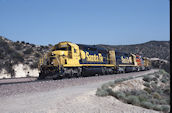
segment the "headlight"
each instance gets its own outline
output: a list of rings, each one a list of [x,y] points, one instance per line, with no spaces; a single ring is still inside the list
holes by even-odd
[[[51,56],[55,56],[54,52],[53,54],[52,52]]]

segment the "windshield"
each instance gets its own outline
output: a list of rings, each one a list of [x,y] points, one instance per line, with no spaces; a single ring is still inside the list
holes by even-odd
[[[54,50],[53,48],[52,51],[61,50],[67,51],[67,50],[71,51],[71,47],[70,46],[68,47],[61,47],[55,46]]]

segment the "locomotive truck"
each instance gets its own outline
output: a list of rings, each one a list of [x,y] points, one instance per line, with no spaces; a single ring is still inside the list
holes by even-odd
[[[38,66],[40,71],[38,79],[52,78],[55,79],[69,77],[77,77],[84,76],[101,75],[117,73],[121,73],[133,71],[139,71],[140,69],[140,65],[138,65],[138,60],[136,60],[136,55],[130,53],[126,53],[114,50],[109,50],[105,48],[93,45],[75,44],[70,42],[64,41],[66,42],[61,42],[53,46],[49,52],[47,53],[40,59],[39,66]],[[143,59],[143,67],[144,65],[146,70],[150,68],[146,68],[150,66],[148,57]]]

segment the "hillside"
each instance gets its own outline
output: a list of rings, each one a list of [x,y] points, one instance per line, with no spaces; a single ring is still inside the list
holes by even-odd
[[[17,71],[21,71],[19,69],[23,68],[23,72],[25,69],[26,73],[33,69],[37,69],[37,66],[39,59],[41,56],[42,55],[50,49],[50,46],[37,46],[33,44],[27,43],[23,41],[22,42],[16,41],[18,42],[14,42],[5,38],[1,36],[0,37],[0,72],[1,79],[3,74],[5,78],[11,77],[15,77]],[[18,63],[19,65],[21,67],[18,67]]]
[[[18,41],[14,42],[5,38],[1,36],[0,37],[0,78],[22,77],[31,76],[38,76],[38,72],[37,65],[39,61],[39,58],[45,53],[52,47],[52,45],[44,46],[37,45],[22,41]],[[170,60],[170,56],[169,41],[151,41],[142,44],[128,45],[117,45],[119,46],[113,45],[95,45],[98,46],[104,47],[106,48],[120,50],[124,52],[135,53],[151,58],[155,58],[164,59],[168,61]],[[167,67],[163,66],[167,64],[166,63],[162,65],[161,67],[162,63],[159,59],[158,61],[156,60],[155,64],[154,62],[154,67],[158,66],[160,66],[156,68],[160,68],[164,67],[167,69],[165,70],[169,70],[169,62]]]
[[[150,58],[151,58],[151,63],[153,68],[158,68],[163,69],[167,72],[170,73],[170,42],[168,41],[151,41],[144,43],[140,44],[126,45],[102,45],[104,44],[97,45],[103,47],[110,49],[118,50],[128,53],[133,53]]]
[[[163,59],[169,61],[170,61],[170,42],[168,41],[151,41],[144,43],[140,44],[128,45],[100,45],[100,46],[109,48],[110,50],[110,48],[118,50],[129,53],[135,53],[140,55],[145,56],[149,58],[158,58]]]

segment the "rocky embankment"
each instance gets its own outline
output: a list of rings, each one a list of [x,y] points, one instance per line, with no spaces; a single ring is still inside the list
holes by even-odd
[[[158,70],[148,70],[150,71],[134,72],[135,73],[118,74],[103,76],[99,76],[80,78],[71,79],[55,80],[43,81],[24,83],[16,84],[0,85],[0,99],[1,103],[0,104],[0,108],[2,113],[115,113],[113,112],[120,113],[159,113],[156,111],[147,109],[136,106],[129,105],[122,102],[110,96],[106,97],[99,97],[95,95],[96,93],[96,89],[102,85],[103,84],[110,81],[122,78],[125,78],[142,75],[154,72]]]

